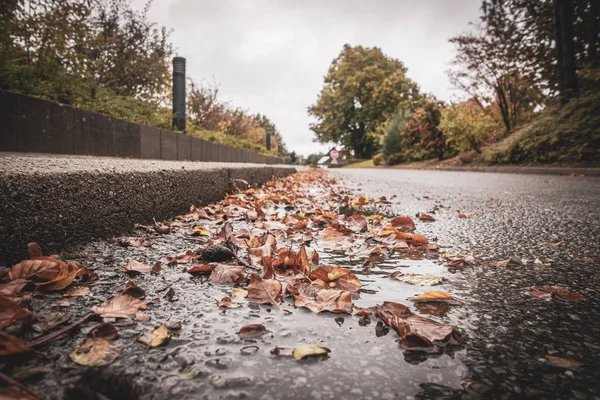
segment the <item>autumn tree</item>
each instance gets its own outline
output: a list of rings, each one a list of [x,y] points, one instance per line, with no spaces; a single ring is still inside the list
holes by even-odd
[[[507,132],[514,128],[537,104],[537,97],[543,85],[539,80],[539,73],[538,66],[535,61],[528,57],[525,49],[520,53],[518,44],[523,38],[513,32],[505,32],[501,35],[491,35],[481,30],[478,34],[463,35],[450,39],[457,47],[457,56],[453,62],[454,68],[449,73],[452,84],[466,92],[485,112],[496,111],[492,116],[503,123]],[[506,45],[507,42],[513,43],[514,47]]]
[[[455,149],[459,151],[473,150],[481,154],[481,147],[485,142],[496,134],[502,128],[499,124],[478,106],[475,100],[470,99],[463,102],[445,107],[442,111],[440,125],[440,129],[444,134],[449,144]]]
[[[369,47],[345,45],[338,57],[333,60],[324,81],[324,86],[319,95],[316,103],[308,108],[309,114],[317,119],[317,122],[310,125],[316,136],[316,141],[323,143],[334,142],[352,150],[356,158],[367,158],[372,156],[379,142],[376,132],[377,127],[381,124],[401,105],[411,109],[421,96],[418,85],[406,77],[407,69],[401,61],[388,57],[378,47]]]
[[[95,101],[100,91],[109,92],[114,96],[123,96],[158,103],[167,98],[170,86],[169,68],[172,49],[166,29],[147,20],[147,13],[150,2],[143,11],[134,11],[129,0],[27,0],[17,2],[11,10],[8,30],[0,32],[0,41],[3,47],[0,53],[3,68],[0,78],[0,87],[28,94],[40,96],[70,104],[80,105]]]

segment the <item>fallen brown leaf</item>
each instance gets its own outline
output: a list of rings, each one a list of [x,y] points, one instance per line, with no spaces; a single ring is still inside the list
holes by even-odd
[[[315,284],[303,283],[291,289],[295,302],[296,308],[306,308],[311,311],[317,313],[324,311],[328,311],[334,313],[352,313],[352,303],[350,291],[324,289]]]
[[[66,293],[63,294],[64,297],[80,297],[89,295],[91,291],[89,287],[87,286],[73,286],[68,289]]]
[[[29,310],[22,308],[14,302],[8,298],[0,295],[0,330],[7,326],[20,319],[28,317],[31,313]]]
[[[391,226],[397,229],[404,231],[413,231],[415,230],[415,226],[414,222],[410,217],[404,216],[398,216],[391,220]]]
[[[105,318],[133,318],[139,310],[143,310],[146,309],[146,303],[129,295],[121,295],[115,297],[108,302],[99,306],[94,306],[91,311]]]
[[[387,324],[396,329],[401,338],[401,346],[407,350],[433,350],[436,345],[457,344],[461,344],[454,326],[439,323],[435,321],[421,317],[412,313],[407,307],[401,304],[392,302],[384,302],[383,305],[377,306],[377,315]]]
[[[240,338],[254,338],[259,337],[268,333],[271,333],[261,324],[248,324],[241,327],[239,333]]]
[[[238,303],[234,303],[230,297],[223,297],[222,299],[217,302],[217,306],[220,307],[229,308],[233,309],[241,307],[242,305]]]
[[[116,343],[109,342],[101,338],[87,338],[77,349],[70,354],[71,359],[78,364],[86,366],[104,366],[114,362],[123,350],[123,345]]]
[[[583,296],[575,292],[573,292],[565,288],[557,286],[544,286],[540,287],[530,287],[529,292],[532,296],[540,298],[548,298],[552,297],[559,300],[572,301],[579,301],[584,300]]]
[[[227,284],[240,283],[244,281],[245,279],[244,275],[245,267],[241,266],[234,266],[223,264],[218,264],[213,270],[210,276],[210,279],[213,284]]]
[[[31,352],[33,350],[28,347],[19,339],[13,336],[2,331],[0,331],[0,360],[9,359],[14,356],[20,354]]]
[[[310,273],[310,278],[314,280],[318,279],[324,282],[327,288],[354,292],[358,291],[362,287],[360,280],[351,272],[346,268],[335,266],[320,266]]]
[[[411,297],[409,300],[416,302],[443,301],[451,301],[454,299],[450,294],[443,291],[429,291],[417,296]]]
[[[422,221],[429,222],[433,222],[437,220],[432,216],[427,214],[420,213],[419,215],[419,219]]]
[[[282,301],[282,284],[278,281],[274,279],[263,279],[257,274],[252,274],[250,282],[248,286],[248,298],[253,300],[259,304],[270,304],[274,307],[279,310],[281,309],[280,304]]]
[[[559,357],[555,356],[547,355],[545,357],[549,364],[550,364],[557,367],[568,369],[574,369],[583,366],[584,364],[576,360]]]

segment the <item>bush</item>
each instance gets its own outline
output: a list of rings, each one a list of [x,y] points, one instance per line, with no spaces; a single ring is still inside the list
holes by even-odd
[[[387,158],[393,154],[402,152],[402,144],[401,135],[406,129],[406,125],[409,113],[407,109],[399,108],[386,122],[384,128],[385,135],[383,139],[383,147],[382,149],[383,157]]]
[[[489,139],[502,131],[502,127],[491,117],[487,114],[473,101],[469,100],[446,108],[442,112],[442,117],[440,123],[440,127],[452,147],[459,151],[473,150],[478,153],[481,153],[481,146]]]
[[[407,161],[403,153],[397,153],[390,155],[387,159],[387,165],[391,166],[403,163]]]
[[[405,154],[405,158],[409,161],[419,161],[436,157],[441,160],[446,152],[447,148],[445,137],[443,133],[439,128],[441,114],[442,104],[434,101],[429,101],[426,105],[418,109],[411,113],[406,124],[406,128],[401,133],[401,151]]]
[[[381,153],[377,153],[373,158],[373,164],[377,166],[386,164],[385,163],[385,159],[383,154]]]

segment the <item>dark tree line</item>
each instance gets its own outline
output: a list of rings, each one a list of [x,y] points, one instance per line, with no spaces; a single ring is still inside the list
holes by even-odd
[[[450,40],[457,45],[458,54],[454,63],[457,68],[450,72],[451,80],[460,88],[466,91],[484,109],[498,117],[508,131],[529,117],[535,108],[550,98],[558,96],[565,102],[579,95],[578,71],[583,68],[597,66],[600,45],[599,28],[600,19],[598,0],[484,0],[482,4],[482,15],[474,33],[456,37]]]

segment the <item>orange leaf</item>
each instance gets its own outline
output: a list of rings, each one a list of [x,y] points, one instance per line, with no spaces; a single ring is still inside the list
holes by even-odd
[[[11,324],[17,320],[22,319],[27,317],[32,314],[29,310],[22,308],[14,302],[8,298],[0,295],[0,329],[1,329]]]
[[[443,291],[429,291],[417,296],[411,297],[409,300],[417,302],[430,301],[452,301],[453,297],[449,294]]]
[[[318,279],[324,282],[326,286],[326,288],[331,289],[343,290],[351,292],[355,292],[359,290],[361,286],[360,280],[351,272],[346,268],[335,266],[321,266],[310,273],[310,278],[314,280]]]

